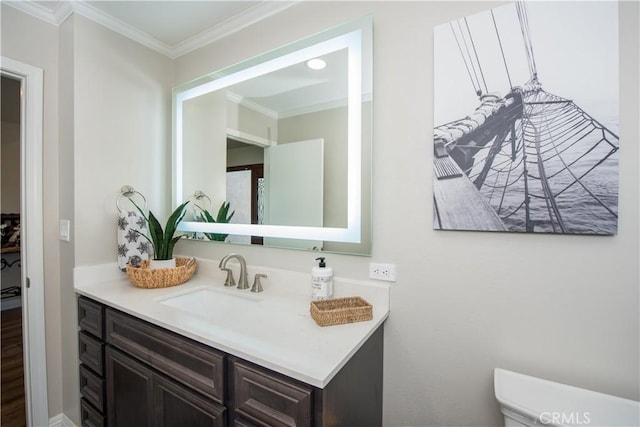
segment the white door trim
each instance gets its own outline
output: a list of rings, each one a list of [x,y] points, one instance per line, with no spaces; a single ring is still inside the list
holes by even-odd
[[[43,192],[42,188],[43,156],[43,70],[5,57],[0,57],[0,69],[2,74],[20,80],[22,89],[20,134],[21,142],[21,206],[22,240],[21,258],[22,272],[23,340],[25,391],[27,426],[45,426],[49,424],[48,413],[45,333],[44,267],[43,250]]]

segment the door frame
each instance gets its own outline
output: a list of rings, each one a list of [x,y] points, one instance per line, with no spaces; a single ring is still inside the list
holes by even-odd
[[[0,74],[19,80],[21,84],[20,150],[21,174],[20,184],[21,202],[21,260],[22,270],[21,285],[22,289],[23,351],[26,413],[27,425],[39,426],[49,424],[47,388],[44,286],[43,175],[43,70],[39,68],[5,57],[0,57]]]

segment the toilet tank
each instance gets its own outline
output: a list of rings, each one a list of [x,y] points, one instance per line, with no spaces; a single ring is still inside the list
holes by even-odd
[[[495,395],[505,419],[505,426],[550,426],[563,427],[567,426],[594,427],[635,427],[640,426],[640,402],[566,385],[496,368],[494,372],[494,385]]]

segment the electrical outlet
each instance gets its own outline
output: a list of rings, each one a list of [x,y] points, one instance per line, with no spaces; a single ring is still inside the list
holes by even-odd
[[[395,264],[371,263],[369,265],[369,278],[379,280],[395,282],[396,280],[396,273]]]

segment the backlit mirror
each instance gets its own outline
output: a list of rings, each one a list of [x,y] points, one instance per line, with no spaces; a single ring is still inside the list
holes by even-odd
[[[180,228],[193,238],[215,241],[369,255],[371,244],[371,153],[372,77],[372,19],[367,16],[331,29],[203,77],[175,88],[173,93],[174,111],[174,166],[173,195],[175,205],[191,198],[193,202]]]

